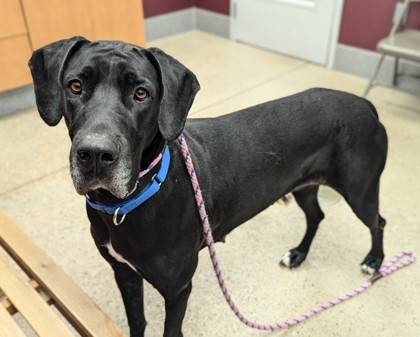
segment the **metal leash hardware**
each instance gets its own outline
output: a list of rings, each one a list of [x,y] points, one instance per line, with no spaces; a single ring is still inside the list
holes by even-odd
[[[118,226],[124,222],[122,221],[124,221],[127,214],[125,212],[122,216],[120,220],[118,220],[118,213],[120,209],[120,207],[118,207],[115,211],[113,217],[113,222],[115,226]]]
[[[224,297],[230,308],[239,320],[248,327],[258,330],[271,331],[283,330],[299,324],[318,314],[339,304],[349,300],[366,291],[376,282],[380,279],[393,273],[415,262],[416,258],[415,253],[402,251],[393,256],[388,262],[384,263],[377,274],[373,276],[359,287],[343,295],[337,297],[325,303],[316,306],[306,312],[291,319],[282,322],[267,324],[261,324],[248,319],[241,312],[233,300],[225,282],[215,248],[215,244],[212,233],[201,190],[188,147],[188,146],[182,133],[178,138],[178,142],[181,150],[194,192],[197,209],[200,216],[203,228],[203,232],[209,251],[211,260],[219,285]]]

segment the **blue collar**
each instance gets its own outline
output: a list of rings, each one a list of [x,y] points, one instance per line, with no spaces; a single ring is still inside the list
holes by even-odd
[[[86,201],[89,206],[94,209],[114,216],[113,219],[115,225],[121,224],[124,220],[126,215],[148,200],[158,192],[162,183],[165,181],[169,169],[170,161],[170,152],[168,147],[166,147],[163,154],[159,171],[153,176],[151,180],[141,191],[138,195],[132,198],[113,205],[107,205],[103,203],[94,201],[86,197]],[[120,220],[118,220],[118,216],[122,216]]]

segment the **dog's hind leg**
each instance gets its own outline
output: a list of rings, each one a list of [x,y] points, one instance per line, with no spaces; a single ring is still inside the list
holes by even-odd
[[[304,261],[309,251],[311,244],[316,233],[320,222],[324,219],[324,214],[321,209],[318,202],[318,193],[319,185],[315,186],[308,186],[293,192],[294,198],[305,214],[306,218],[307,226],[305,234],[299,245],[286,253],[281,259],[280,264],[289,268],[296,268]]]
[[[386,222],[384,218],[380,215],[378,210],[379,204],[379,178],[378,178],[361,192],[357,187],[351,189],[346,198],[346,200],[359,219],[369,228],[371,236],[371,249],[361,264],[363,273],[374,274],[379,269],[384,258],[383,243],[383,233]]]

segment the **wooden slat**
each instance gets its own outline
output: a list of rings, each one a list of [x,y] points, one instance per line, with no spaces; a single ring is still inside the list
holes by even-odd
[[[18,311],[16,309],[7,297],[5,297],[1,299],[0,303],[2,307],[8,311],[10,315],[12,315]]]
[[[13,305],[13,304],[7,296],[0,290],[0,296],[6,296],[0,300],[0,305],[4,307],[9,313],[11,315],[16,314],[17,310]],[[42,290],[38,283],[34,280],[30,280],[29,283],[41,296],[47,304],[51,305],[53,302],[52,298]]]
[[[22,331],[10,315],[6,310],[6,309],[1,306],[0,307],[0,336],[3,337],[25,337],[24,333]]]
[[[0,287],[18,310],[25,318],[37,334],[44,337],[55,337],[59,336],[68,337],[72,337],[72,335],[68,329],[60,319],[42,299],[35,289],[32,288],[27,281],[25,281],[21,275],[18,275],[16,271],[6,259],[6,258],[0,255]]]
[[[4,213],[0,211],[0,243],[4,248],[30,277],[36,280],[47,294],[52,297],[56,306],[82,336],[93,337],[125,337],[125,335],[108,316],[103,313],[100,309],[50,258],[31,241]]]

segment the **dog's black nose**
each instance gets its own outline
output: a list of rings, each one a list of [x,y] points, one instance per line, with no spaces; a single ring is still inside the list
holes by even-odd
[[[106,167],[112,164],[116,161],[118,157],[118,153],[117,146],[110,140],[106,138],[100,137],[88,137],[80,142],[77,149],[76,153],[78,162],[84,167],[88,168],[94,165],[98,167]]]

